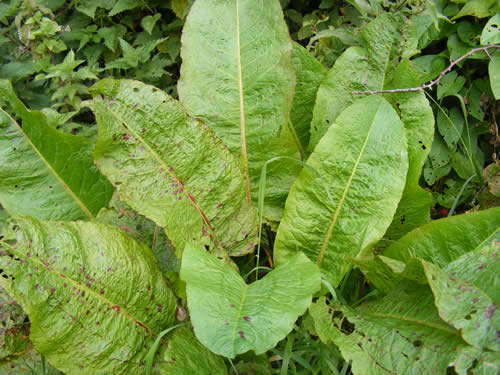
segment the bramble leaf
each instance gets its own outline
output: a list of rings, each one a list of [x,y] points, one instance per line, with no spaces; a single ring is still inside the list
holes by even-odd
[[[496,14],[495,16],[491,17],[485,26],[481,34],[480,41],[481,45],[500,44],[500,14]]]
[[[110,17],[125,11],[133,9],[138,7],[143,6],[143,2],[140,0],[118,0],[108,14]]]

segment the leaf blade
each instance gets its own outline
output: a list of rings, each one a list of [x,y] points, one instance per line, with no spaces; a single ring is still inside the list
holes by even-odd
[[[117,229],[100,224],[81,222],[43,222],[26,217],[19,217],[11,221],[10,227],[4,232],[6,240],[15,241],[13,245],[3,242],[0,261],[5,276],[0,283],[13,295],[30,317],[31,325],[30,337],[37,349],[42,353],[58,368],[66,372],[76,372],[84,370],[89,373],[139,371],[140,359],[148,353],[144,346],[152,344],[156,336],[164,327],[172,324],[175,318],[175,296],[166,286],[162,275],[150,250],[132,240]],[[134,329],[126,329],[128,324]]]
[[[189,13],[183,30],[181,56],[183,61],[178,87],[179,97],[191,116],[204,119],[234,154],[242,158],[247,181],[247,192],[251,191],[252,199],[257,202],[258,181],[263,163],[274,157],[298,155],[297,148],[286,136],[287,129],[295,82],[295,75],[291,59],[292,45],[279,3],[275,0],[267,1],[233,0],[229,1],[213,0],[201,0],[194,3]],[[275,172],[277,179],[287,184],[291,174],[294,178],[299,170],[287,166]],[[276,201],[282,207],[287,193],[277,189],[268,191],[267,205]],[[282,143],[275,144],[283,138]]]
[[[348,268],[344,258],[347,253],[354,256],[361,250],[381,237],[389,225],[403,191],[408,165],[406,146],[406,138],[402,123],[390,104],[380,97],[372,96],[360,100],[343,112],[328,131],[309,158],[308,164],[319,172],[322,177],[317,177],[307,170],[302,171],[292,189],[286,204],[284,217],[279,227],[275,243],[275,260],[279,264],[296,251],[302,251],[311,259],[317,262],[328,275],[332,284],[338,285]],[[308,206],[304,206],[304,202],[310,202]],[[329,190],[324,186],[332,186]],[[385,159],[383,167],[381,161]]]
[[[0,191],[0,201],[12,215],[29,214],[41,219],[55,219],[64,220],[91,219],[95,217],[101,207],[105,206],[111,197],[112,187],[93,165],[92,154],[92,145],[90,141],[82,137],[63,134],[48,125],[44,114],[38,111],[29,111],[15,95],[10,82],[6,80],[0,80],[0,92],[22,119],[22,126],[5,112],[0,111],[0,141],[2,146],[1,163],[2,167],[0,171],[2,184]],[[17,155],[22,152],[22,158]]]
[[[271,348],[292,330],[294,322],[310,305],[312,294],[320,287],[320,275],[318,269],[302,254],[297,254],[281,267],[276,268],[263,278],[249,285],[231,268],[210,255],[199,245],[189,244],[184,251],[181,269],[181,277],[187,284],[188,305],[196,336],[206,346],[214,352],[232,358],[238,354],[254,349],[258,355]],[[200,274],[199,270],[204,268],[205,272]]]
[[[93,88],[94,100],[87,104],[96,112],[99,129],[95,155],[97,165],[118,188],[121,198],[137,211],[149,218],[165,229],[169,237],[181,252],[187,240],[200,240],[209,245],[223,257],[226,251],[233,255],[240,255],[250,252],[256,242],[257,229],[257,215],[255,209],[245,201],[245,187],[239,163],[205,125],[188,117],[180,104],[159,90],[136,81],[103,80]],[[104,94],[105,100],[98,96]]]

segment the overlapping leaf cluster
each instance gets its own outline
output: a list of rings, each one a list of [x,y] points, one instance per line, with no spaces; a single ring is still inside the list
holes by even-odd
[[[90,25],[66,41],[54,11],[63,6],[58,2],[26,5],[16,17],[20,40],[34,58],[66,51],[68,40],[80,41],[80,47],[38,75],[39,80],[60,79],[54,100],[69,90],[63,105],[94,113],[98,128],[96,139],[67,134],[53,128],[54,112],[29,110],[15,93],[16,82],[1,79],[0,144],[0,202],[10,215],[0,238],[0,284],[12,298],[2,302],[2,363],[7,372],[31,370],[94,374],[167,374],[244,372],[390,374],[498,373],[500,367],[498,336],[500,326],[498,282],[500,237],[500,209],[484,202],[472,213],[431,221],[432,195],[422,183],[435,184],[453,169],[462,184],[450,207],[453,214],[470,182],[497,198],[496,163],[483,170],[477,121],[489,120],[489,97],[498,99],[498,5],[481,3],[412,2],[408,5],[349,1],[346,12],[359,17],[351,26],[335,29],[345,21],[303,20],[276,0],[223,0],[172,1],[169,6],[182,19],[190,8],[182,32],[179,101],[161,89],[138,80],[149,71],[150,53],[170,44],[158,35],[173,25],[161,23],[154,2],[120,0],[107,3],[84,0],[74,8],[85,17],[104,21],[123,14],[113,33]],[[479,58],[489,58],[489,77],[468,81],[454,72],[441,76],[443,56],[420,55],[422,50],[446,34],[451,61],[482,45]],[[103,78],[89,89],[72,81],[97,80],[90,67],[111,52],[108,69],[129,72],[128,79]],[[120,27],[133,29],[128,11],[145,11],[135,48],[123,38],[109,39]],[[334,63],[329,70],[314,57],[332,46],[318,46],[329,38],[340,43],[338,52],[320,61]],[[21,2],[11,1],[3,7],[7,19],[20,10]],[[418,86],[439,76],[436,91],[427,94]],[[311,37],[308,49],[291,41],[290,34]],[[485,18],[481,29],[461,17]],[[464,162],[446,160],[445,147]],[[285,18],[303,25],[296,31],[285,23]],[[323,1],[320,9],[337,9],[333,2]],[[104,45],[85,55],[103,39]],[[437,176],[436,167],[447,171]]]

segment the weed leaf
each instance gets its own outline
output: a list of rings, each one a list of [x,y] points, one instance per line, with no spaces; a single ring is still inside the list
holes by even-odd
[[[199,121],[189,118],[180,104],[160,90],[137,81],[108,79],[98,82],[91,90],[95,99],[87,104],[95,112],[99,129],[94,158],[98,167],[116,187],[121,198],[135,210],[163,227],[175,246],[181,251],[187,241],[200,241],[210,246],[220,256],[227,258],[226,252],[232,255],[241,255],[252,251],[257,239],[257,212],[245,198],[245,183],[240,164],[208,127]]]
[[[21,121],[16,121],[4,111],[0,109],[0,192],[0,202],[11,215],[30,215],[39,219],[64,220],[91,219],[95,217],[101,208],[107,204],[112,194],[112,187],[94,166],[92,158],[93,144],[85,138],[61,133],[47,124],[46,116],[41,112],[28,110],[16,96],[9,81],[0,79],[0,93],[4,100],[8,101]]]
[[[254,350],[258,355],[272,348],[291,331],[297,318],[305,312],[311,302],[312,294],[320,288],[320,274],[318,268],[301,253],[293,255],[286,263],[272,271],[263,278],[249,285],[245,283],[242,277],[228,265],[209,254],[200,245],[188,244],[184,251],[181,268],[181,278],[186,282],[188,305],[195,333],[199,340],[213,352],[232,358],[249,350]]]
[[[356,102],[341,114],[322,139],[309,158],[308,164],[319,172],[319,177],[308,169],[303,170],[290,192],[286,205],[283,219],[279,227],[275,243],[275,259],[278,264],[285,262],[291,254],[301,251],[318,264],[326,272],[331,283],[336,287],[350,267],[345,260],[346,255],[356,256],[362,249],[380,239],[391,222],[405,185],[408,164],[406,135],[401,121],[392,107],[386,100],[377,96],[370,96]],[[330,186],[329,192],[324,186]]]

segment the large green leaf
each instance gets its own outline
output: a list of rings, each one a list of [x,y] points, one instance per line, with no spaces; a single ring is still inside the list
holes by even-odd
[[[15,120],[5,112],[0,110],[0,202],[11,215],[29,215],[41,219],[68,220],[91,219],[96,216],[100,208],[106,205],[111,197],[112,187],[94,166],[92,159],[92,145],[90,141],[82,137],[63,134],[48,125],[44,114],[38,111],[29,111],[15,95],[10,82],[6,80],[0,80],[0,101],[7,100],[23,123]]]
[[[168,342],[168,347],[163,346],[160,352],[155,358],[155,368],[161,363],[159,374],[178,375],[198,374],[207,375],[224,375],[228,373],[223,358],[215,355],[211,352],[199,342],[190,328],[185,327],[178,330]]]
[[[318,90],[310,129],[311,135],[309,146],[309,151],[313,150],[330,126],[341,113],[358,98],[353,96],[349,91],[358,90],[365,90],[366,87],[376,87],[379,80],[379,76],[366,74],[371,68],[369,62],[369,57],[367,51],[361,47],[355,46],[347,49],[336,61],[334,66],[327,74],[320,86]]]
[[[407,134],[409,168],[405,188],[392,222],[385,235],[385,239],[389,243],[398,239],[412,230],[430,221],[430,209],[433,203],[432,194],[420,187],[419,182],[422,169],[431,149],[434,133],[434,118],[432,110],[423,92],[409,92],[390,95],[386,96],[399,113]],[[395,71],[392,81],[388,84],[388,88],[400,88],[415,87],[419,85],[419,76],[417,72],[412,66],[408,59],[404,59]]]
[[[500,229],[500,208],[493,208],[469,214],[464,214],[434,221],[409,233],[384,251],[385,256],[405,262],[412,257],[419,258],[430,262],[442,268],[464,254],[475,249]]]
[[[424,270],[435,297],[435,303],[438,308],[441,318],[460,331],[465,341],[474,346],[481,349],[488,349],[500,352],[500,342],[498,338],[498,332],[500,332],[500,313],[497,308],[500,303],[500,261],[497,256],[500,249],[500,230],[495,235],[475,249],[452,262],[442,270],[430,263],[423,261]]]
[[[272,348],[291,331],[296,320],[310,306],[312,295],[320,286],[320,274],[318,268],[300,253],[289,258],[287,262],[272,271],[262,279],[247,285],[240,275],[228,265],[221,262],[207,252],[199,245],[188,244],[184,250],[181,269],[181,278],[186,282],[188,305],[195,333],[199,340],[213,352],[232,358],[249,350],[254,350],[258,355]]]
[[[489,236],[475,248],[454,260],[445,267],[441,268],[427,261],[417,258],[410,258],[406,264],[402,266],[392,262],[389,258],[380,257],[377,264],[361,264],[366,268],[370,268],[371,273],[367,273],[368,278],[375,277],[374,283],[378,285],[382,280],[389,281],[386,290],[389,294],[398,281],[404,278],[423,283],[428,283],[434,295],[436,306],[442,319],[459,330],[465,341],[479,349],[488,349],[500,352],[500,346],[496,332],[500,331],[500,315],[497,310],[500,299],[498,291],[500,283],[499,277],[500,265],[497,254],[500,249],[500,229],[493,234]]]
[[[278,137],[281,131],[288,126],[289,114],[292,103],[295,84],[295,74],[292,62],[292,44],[280,5],[279,0],[198,0],[192,6],[183,29],[181,54],[182,58],[181,76],[178,82],[179,97],[191,116],[203,118],[234,154],[241,156],[248,181],[248,197],[257,200],[258,184],[263,163],[276,156],[298,156],[296,144],[290,143],[288,137]],[[268,168],[269,178],[278,180],[270,185],[279,186],[290,182],[289,174],[296,176],[298,172],[297,168],[288,171],[289,167],[279,168],[286,161],[282,160]],[[266,190],[266,207],[273,204],[283,207],[287,190]],[[280,213],[265,213],[276,219]]]
[[[478,18],[482,18],[494,15],[500,12],[500,5],[498,0],[451,0],[459,3],[464,3],[464,5],[461,9],[459,13],[455,15],[452,19],[454,19],[466,16],[473,16]]]
[[[296,75],[297,82],[290,116],[291,128],[293,129],[300,144],[301,150],[307,150],[310,136],[310,126],[312,118],[312,113],[318,89],[327,72],[326,68],[300,44],[294,42],[293,49],[292,60]]]
[[[311,128],[311,141],[309,146],[310,150],[314,148],[330,126],[340,114],[360,96],[352,93],[354,91],[377,90],[385,89],[388,84],[392,79],[401,58],[407,58],[414,54],[417,42],[415,28],[408,20],[398,13],[394,14],[384,14],[378,17],[363,28],[361,37],[364,47],[352,47],[346,50],[336,61],[334,66],[328,73],[318,90]]]
[[[91,90],[95,98],[87,104],[96,114],[99,130],[95,153],[96,164],[117,188],[121,198],[135,210],[154,221],[163,228],[176,247],[182,250],[187,240],[200,240],[209,245],[214,243],[213,250],[222,257],[226,251],[232,255],[246,254],[252,250],[256,241],[256,211],[245,198],[245,182],[239,162],[203,123],[188,117],[179,103],[160,90],[137,81],[108,79],[98,82]]]
[[[16,300],[29,316],[31,324],[30,337],[36,349],[45,356],[57,368],[68,373],[105,374],[140,373],[143,360],[158,333],[173,324],[176,304],[174,295],[168,288],[151,251],[146,247],[137,243],[117,229],[101,224],[81,222],[43,222],[27,217],[19,217],[11,220],[5,232],[0,259],[1,274],[0,283]],[[160,371],[160,363],[155,370]]]
[[[352,360],[352,374],[370,375],[375,374],[402,374],[446,374],[447,369],[461,350],[467,348],[467,344],[460,338],[459,332],[441,320],[434,304],[432,294],[427,286],[421,286],[405,283],[398,286],[387,296],[373,302],[368,302],[355,309],[344,306],[336,308],[344,314],[344,319],[331,321],[331,316],[323,301],[317,301],[324,306],[312,306],[310,310],[315,322],[315,326],[321,339],[327,341],[331,340],[339,347],[345,360]],[[354,327],[352,333],[344,333],[340,324],[347,319]],[[330,320],[330,326],[326,323]]]
[[[350,267],[344,255],[356,256],[360,250],[380,239],[391,222],[405,185],[408,164],[406,135],[402,123],[391,105],[381,97],[369,96],[356,102],[341,114],[322,139],[308,160],[308,164],[315,169],[316,174],[308,168],[303,170],[290,192],[286,205],[283,219],[279,227],[275,243],[275,255],[277,264],[286,261],[293,252],[302,251],[325,270],[334,286],[338,284]]]
[[[178,272],[180,268],[180,261],[175,254],[175,248],[170,241],[163,230],[152,221],[139,214],[122,201],[116,199],[117,194],[110,202],[110,208],[106,209],[102,209],[96,219],[100,223],[112,225],[124,231],[135,240],[147,246],[152,249],[158,261],[161,272]]]
[[[500,229],[500,208],[494,208],[488,210],[437,220],[414,230],[386,249],[383,256],[375,256],[368,254],[351,260],[379,290],[388,293],[404,277],[422,283],[429,283],[423,271],[421,261],[426,261],[443,268],[460,257],[469,252],[477,250],[485,242],[492,238]]]
[[[341,112],[360,96],[351,92],[359,91],[414,87],[420,84],[419,74],[406,59],[416,52],[417,40],[415,26],[399,14],[385,14],[378,17],[364,28],[361,35],[364,48],[354,47],[347,50],[336,62],[319,88],[311,128],[312,134],[310,148],[313,147]],[[410,92],[385,95],[386,99],[390,102],[399,114],[407,132],[409,168],[405,189],[393,221],[387,232],[386,240],[393,241],[415,228],[430,221],[430,208],[432,204],[432,196],[418,185],[423,165],[429,153],[434,131],[434,124],[432,111],[423,92]],[[380,246],[388,246],[386,241]]]

